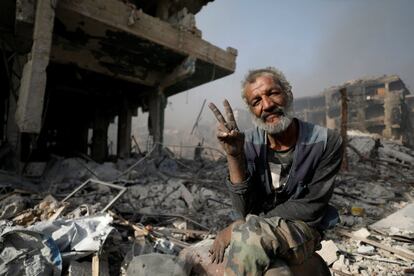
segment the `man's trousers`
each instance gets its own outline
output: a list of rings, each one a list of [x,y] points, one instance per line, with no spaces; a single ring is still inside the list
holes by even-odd
[[[225,275],[261,275],[282,260],[289,265],[296,265],[300,264],[313,255],[320,245],[320,241],[321,237],[318,231],[301,221],[290,221],[279,217],[265,218],[253,215],[247,215],[245,223],[233,226],[231,241],[228,249],[227,262],[225,268]]]

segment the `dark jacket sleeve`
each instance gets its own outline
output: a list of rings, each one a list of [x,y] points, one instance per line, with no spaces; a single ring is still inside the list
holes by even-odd
[[[314,226],[320,223],[324,215],[330,199],[332,195],[334,187],[334,178],[338,171],[339,171],[342,159],[342,140],[338,133],[328,129],[328,138],[326,147],[321,159],[311,180],[307,183],[305,183],[307,192],[302,198],[296,199],[290,199],[278,205],[265,214],[265,217],[279,216],[288,219],[297,220],[301,220],[308,223],[309,225]]]
[[[247,162],[247,170],[248,168],[247,178],[243,183],[233,184],[228,177],[226,182],[230,195],[232,203],[233,209],[236,213],[236,218],[241,219],[245,217],[248,213],[254,213],[253,206],[252,202],[255,197],[255,192],[253,188],[252,190],[253,184],[253,175],[254,165]]]

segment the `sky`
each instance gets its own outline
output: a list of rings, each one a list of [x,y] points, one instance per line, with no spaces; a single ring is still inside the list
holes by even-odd
[[[166,113],[166,126],[191,130],[204,99],[221,107],[223,99],[227,98],[234,108],[245,108],[240,96],[240,83],[249,69],[273,66],[283,71],[293,87],[294,97],[314,95],[333,85],[338,85],[350,80],[368,76],[375,76],[387,74],[398,74],[410,89],[414,91],[414,5],[414,0],[255,0],[215,0],[203,8],[196,16],[197,27],[202,31],[203,39],[223,49],[229,46],[237,49],[236,69],[233,74],[223,78],[192,89],[169,98]],[[205,108],[201,116],[201,121],[211,121],[214,117],[209,109]]]

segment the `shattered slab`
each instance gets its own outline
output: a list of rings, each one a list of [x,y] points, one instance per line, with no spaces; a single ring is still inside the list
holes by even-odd
[[[414,233],[414,203],[411,203],[402,209],[371,225],[372,228],[386,231],[390,231],[391,228],[395,227],[403,231],[408,231]]]

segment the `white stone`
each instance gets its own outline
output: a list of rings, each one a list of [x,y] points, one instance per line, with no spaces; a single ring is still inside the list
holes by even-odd
[[[317,252],[324,260],[327,264],[328,266],[335,262],[338,258],[337,253],[339,250],[335,243],[331,240],[326,240],[328,241],[322,240],[324,241],[321,241],[322,248],[318,251]]]
[[[374,253],[375,249],[373,246],[367,245],[362,245],[358,247],[357,252],[361,254],[370,255]]]
[[[360,238],[368,238],[366,237],[370,236],[370,232],[365,228],[362,228],[358,230],[353,232],[353,235]]]
[[[333,269],[342,271],[342,269],[346,269],[345,260],[345,259],[344,255],[340,255],[338,260],[333,263],[332,267]]]

